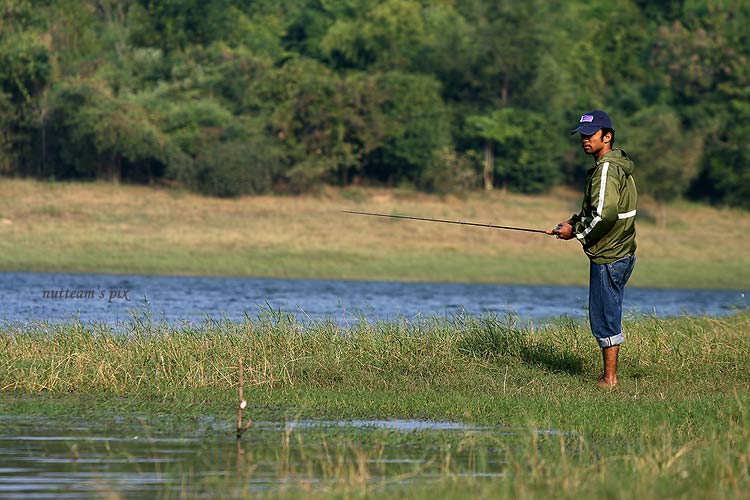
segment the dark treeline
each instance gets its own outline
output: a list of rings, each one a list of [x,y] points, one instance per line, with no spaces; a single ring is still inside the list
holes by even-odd
[[[661,202],[682,196],[746,207],[750,204],[750,1],[579,0],[569,1],[430,0],[0,0],[0,174],[51,179],[102,179],[140,183],[171,183],[218,196],[304,190],[318,184],[405,185],[436,192],[495,186],[533,194],[563,183],[579,184],[588,161],[568,133],[581,113],[597,107],[611,112],[617,129],[617,143],[636,159],[640,189]]]

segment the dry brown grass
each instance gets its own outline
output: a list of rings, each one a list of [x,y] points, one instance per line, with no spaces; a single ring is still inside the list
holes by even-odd
[[[555,273],[556,261],[562,266],[586,266],[579,244],[536,234],[409,221],[398,221],[342,214],[342,209],[434,217],[546,229],[578,210],[579,193],[560,188],[545,196],[535,197],[497,192],[441,197],[395,190],[350,188],[345,190],[326,188],[316,194],[296,197],[264,196],[228,200],[208,198],[180,191],[111,184],[57,183],[3,179],[0,186],[0,269],[260,275],[326,277],[339,259],[356,268],[358,258],[380,263],[377,271],[336,273],[331,277],[441,279],[440,263],[428,261],[435,256],[453,256],[461,262],[476,261],[478,266],[491,267],[493,262],[505,262],[507,268],[514,268],[513,258],[525,263],[534,258],[552,267],[546,272]],[[727,265],[727,276],[735,276],[738,268],[749,267],[750,215],[743,211],[680,203],[668,207],[667,227],[659,227],[648,214],[656,213],[655,206],[644,200],[639,221],[639,260],[675,268]],[[400,276],[401,270],[391,262],[418,258],[425,262],[424,276]],[[505,277],[488,268],[488,281],[524,281],[523,277]],[[549,282],[579,281],[581,274],[565,275]],[[461,281],[460,270],[453,270],[441,278]],[[467,281],[477,280],[478,270],[465,276]]]

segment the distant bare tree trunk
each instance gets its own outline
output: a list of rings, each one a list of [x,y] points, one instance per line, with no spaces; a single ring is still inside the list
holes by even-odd
[[[509,95],[509,77],[507,73],[506,72],[504,79],[500,97],[501,97],[502,104],[506,106]]]
[[[493,147],[492,141],[488,140],[485,142],[484,153],[484,163],[483,176],[484,186],[485,190],[489,191],[493,189],[494,156]]]
[[[41,145],[41,160],[40,171],[45,178],[48,175],[46,167],[47,167],[47,116],[48,108],[47,110],[46,98],[42,101],[42,106],[40,110],[40,117]]]
[[[118,153],[116,157],[115,169],[113,177],[113,181],[115,184],[119,184],[121,180],[122,174],[122,155]]]
[[[504,78],[500,96],[504,107],[507,105],[509,94],[509,74],[510,73],[506,72]],[[507,192],[508,183],[507,178],[506,169],[503,168],[502,180],[502,184],[501,189],[504,195]]]
[[[122,163],[121,165],[122,158],[119,153],[114,153],[104,167],[103,169],[102,176],[98,174],[97,177],[103,179],[103,180],[112,182],[114,184],[119,184],[121,180],[122,172]]]
[[[658,213],[657,218],[657,222],[660,228],[666,229],[667,223],[667,203],[663,200],[657,200]]]

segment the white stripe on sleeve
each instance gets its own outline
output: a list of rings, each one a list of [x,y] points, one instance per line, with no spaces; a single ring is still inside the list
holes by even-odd
[[[606,184],[609,162],[604,162],[600,179],[600,185],[598,203],[595,216],[589,225],[584,229],[582,233],[576,234],[577,239],[582,239],[588,235],[594,228],[596,224],[602,220],[602,212],[604,205],[605,192],[606,188]]]

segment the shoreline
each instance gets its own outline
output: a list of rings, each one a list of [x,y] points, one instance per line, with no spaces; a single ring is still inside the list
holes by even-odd
[[[557,283],[553,282],[510,282],[488,281],[462,281],[418,279],[401,279],[397,277],[389,279],[347,277],[339,278],[311,276],[312,277],[264,275],[232,275],[187,273],[151,274],[123,271],[124,272],[74,271],[44,271],[5,269],[0,268],[0,274],[32,274],[69,275],[78,276],[82,275],[124,277],[131,276],[147,278],[151,277],[160,278],[194,278],[227,279],[268,280],[299,281],[326,281],[388,283],[451,285],[451,284],[470,285],[484,285],[538,287],[589,287],[587,282]],[[677,289],[701,291],[701,290],[710,291],[747,292],[750,287],[712,286],[687,285],[683,286],[663,286],[633,285],[628,282],[627,289],[634,288],[652,290],[670,290]]]

